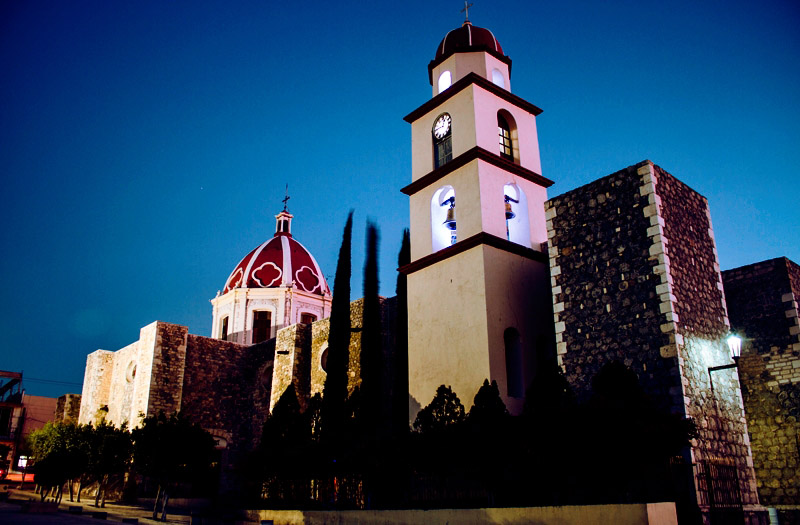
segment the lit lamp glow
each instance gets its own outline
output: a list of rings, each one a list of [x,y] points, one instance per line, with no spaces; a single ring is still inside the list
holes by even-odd
[[[727,343],[732,359],[737,363],[741,353],[741,349],[742,339],[735,335],[730,335],[727,339]]]
[[[735,363],[731,364],[711,367],[708,368],[709,379],[712,392],[714,388],[711,372],[728,369],[738,368],[738,361],[741,354],[741,350],[742,338],[732,334],[726,340],[731,357]]]

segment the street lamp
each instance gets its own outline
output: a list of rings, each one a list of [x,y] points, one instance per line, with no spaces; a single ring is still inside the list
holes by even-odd
[[[738,360],[741,354],[741,349],[742,339],[737,336],[732,334],[726,340],[731,356],[735,363],[738,363]]]
[[[726,340],[730,355],[734,362],[732,364],[710,367],[708,369],[709,379],[712,392],[713,390],[713,380],[711,374],[711,372],[725,369],[738,368],[738,363],[741,353],[741,347],[742,339],[738,336],[732,333]]]

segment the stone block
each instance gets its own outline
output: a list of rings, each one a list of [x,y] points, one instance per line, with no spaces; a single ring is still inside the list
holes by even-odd
[[[648,182],[641,186],[639,191],[641,196],[647,196],[647,195],[655,193],[655,186],[653,182]]]

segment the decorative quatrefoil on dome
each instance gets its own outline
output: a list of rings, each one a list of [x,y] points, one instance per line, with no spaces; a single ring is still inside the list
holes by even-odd
[[[270,287],[278,283],[282,276],[282,270],[272,262],[266,262],[252,272],[253,279],[254,279],[260,287]]]
[[[295,281],[307,292],[313,292],[320,286],[320,280],[317,274],[308,266],[302,266],[295,274]]]
[[[225,290],[226,292],[230,290],[239,286],[242,280],[243,272],[241,268],[237,268],[237,269],[229,279],[228,283]]]

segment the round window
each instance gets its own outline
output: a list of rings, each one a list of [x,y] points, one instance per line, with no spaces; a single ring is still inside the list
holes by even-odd
[[[128,365],[126,373],[126,378],[127,382],[131,383],[135,379],[136,373],[136,364],[133,360]]]

